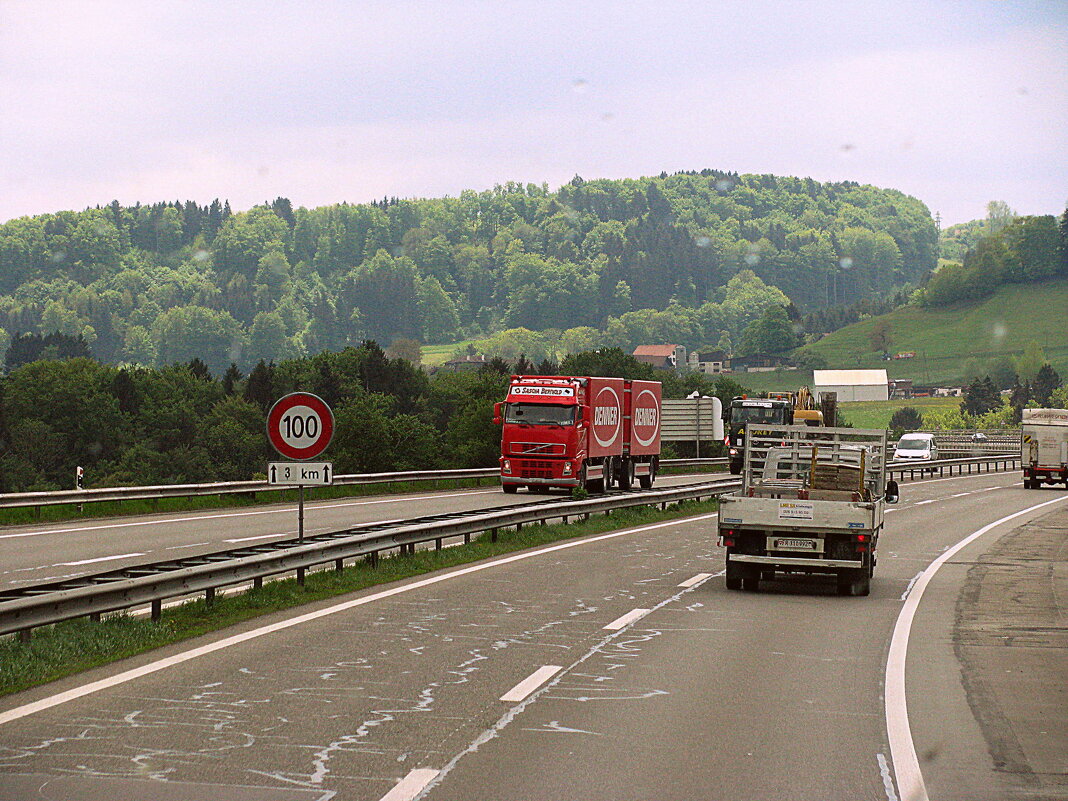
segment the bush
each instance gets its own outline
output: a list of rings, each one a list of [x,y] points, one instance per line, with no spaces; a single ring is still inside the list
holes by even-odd
[[[895,430],[902,429],[900,430],[914,431],[923,427],[923,418],[919,410],[914,407],[906,406],[894,412],[889,423],[890,428]]]

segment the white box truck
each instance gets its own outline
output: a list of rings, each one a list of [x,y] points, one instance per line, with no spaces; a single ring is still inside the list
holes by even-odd
[[[1021,461],[1023,468],[1024,488],[1037,489],[1044,483],[1064,483],[1068,489],[1068,410],[1060,409],[1022,409]]]

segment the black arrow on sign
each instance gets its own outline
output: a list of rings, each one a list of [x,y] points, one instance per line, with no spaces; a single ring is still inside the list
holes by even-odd
[[[324,467],[324,475],[325,483],[330,483],[330,469],[331,465],[327,463]]]
[[[272,464],[271,467],[271,483],[274,483],[276,480],[276,466]]]

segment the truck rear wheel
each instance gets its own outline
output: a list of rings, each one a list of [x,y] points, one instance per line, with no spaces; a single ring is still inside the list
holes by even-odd
[[[518,485],[506,483],[502,485],[503,492],[507,494],[513,494],[517,493],[518,489]]]
[[[760,570],[750,566],[743,575],[742,583],[744,591],[753,592],[757,592],[759,589],[761,575]]]
[[[619,479],[618,485],[621,490],[630,490],[633,484],[634,478],[634,462],[627,458],[620,466]]]
[[[870,592],[870,576],[868,568],[848,569],[840,571],[837,575],[837,590],[839,595],[846,596],[868,596]]]
[[[743,575],[744,569],[742,565],[728,561],[727,563],[725,576],[726,586],[727,590],[742,590],[742,585]]]

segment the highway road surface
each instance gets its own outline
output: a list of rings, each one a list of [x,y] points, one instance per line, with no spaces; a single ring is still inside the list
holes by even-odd
[[[233,799],[242,801],[472,799],[980,799],[1068,798],[1068,492],[1023,490],[1017,472],[904,483],[902,502],[889,513],[870,598],[838,598],[831,580],[791,578],[763,584],[760,593],[726,591],[712,518],[665,523],[558,544],[359,593],[250,623],[0,700],[0,799]]]
[[[8,526],[0,528],[0,587],[43,582],[152,562],[197,555],[297,536],[297,505],[292,502],[250,508],[75,521],[43,525]],[[523,492],[506,496],[497,485],[429,492],[344,498],[305,504],[305,534],[340,530],[359,524],[401,520],[425,515],[479,510],[569,497],[564,490],[542,495]],[[727,475],[718,474],[659,476],[653,487],[669,487]]]

